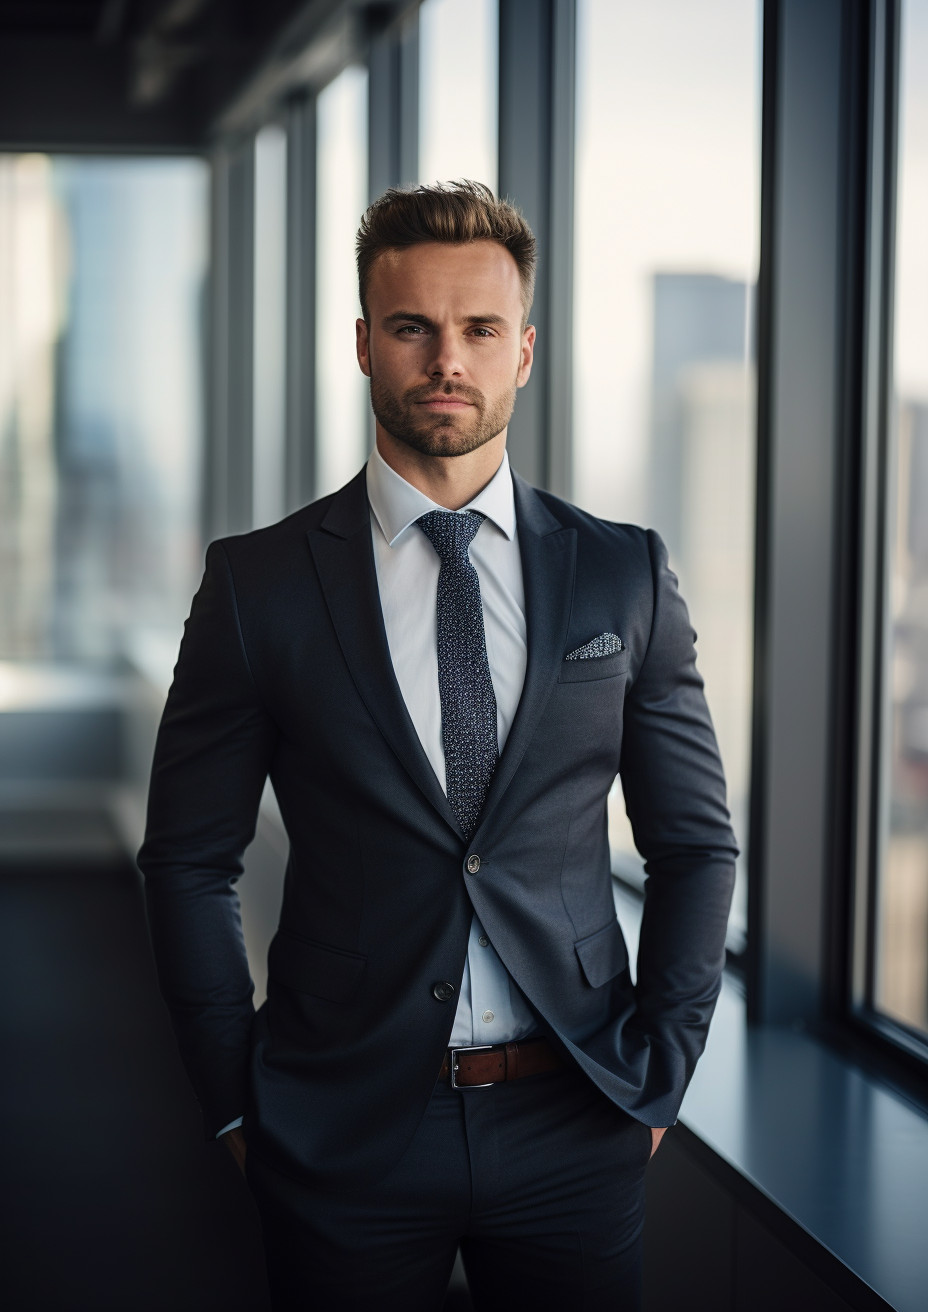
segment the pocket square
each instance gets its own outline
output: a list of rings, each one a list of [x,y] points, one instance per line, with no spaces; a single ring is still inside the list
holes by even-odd
[[[612,655],[624,650],[625,645],[622,639],[615,634],[607,632],[600,635],[584,645],[574,650],[565,657],[566,660],[577,660],[601,658]]]

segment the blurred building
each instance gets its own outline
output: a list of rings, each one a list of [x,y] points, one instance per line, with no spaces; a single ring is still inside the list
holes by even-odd
[[[689,455],[688,408],[681,394],[683,376],[695,366],[719,364],[734,366],[742,376],[754,365],[753,286],[741,281],[707,272],[657,272],[653,277],[652,362],[650,400],[651,438],[649,445],[649,477],[651,522],[659,526],[674,556],[679,553],[684,537],[683,518],[693,519],[685,510],[686,477],[694,468]],[[709,465],[714,474],[720,474],[709,497],[722,496],[722,503],[712,502],[705,506],[706,519],[727,504],[731,488],[751,487],[752,482],[724,484],[725,458],[731,456],[740,470],[743,460],[728,446],[705,455],[723,457],[722,462]],[[755,423],[749,397],[742,384],[742,409],[736,434],[728,414],[729,444],[734,438],[741,447],[750,445]],[[753,549],[748,537],[736,543],[744,555]],[[698,526],[689,523],[690,535]]]
[[[198,160],[53,159],[39,155],[0,158],[0,322],[8,347],[6,376],[0,384],[0,460],[3,466],[3,605],[0,609],[0,656],[112,663],[125,657],[152,630],[177,629],[200,568],[207,172]]]
[[[753,650],[753,586],[756,387],[753,330],[754,287],[737,280],[697,272],[654,275],[653,352],[650,461],[651,521],[664,536],[697,630],[697,652],[726,769],[733,822],[744,852],[748,850],[749,720]],[[747,908],[742,857],[737,908],[743,921]]]

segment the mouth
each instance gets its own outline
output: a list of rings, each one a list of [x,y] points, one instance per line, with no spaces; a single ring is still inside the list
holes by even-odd
[[[447,396],[441,396],[433,400],[419,401],[420,406],[428,411],[432,411],[433,415],[454,415],[459,411],[465,411],[474,407],[469,401],[459,401]]]
[[[472,403],[458,397],[440,395],[424,399],[417,404],[435,412],[452,412],[472,407]]]

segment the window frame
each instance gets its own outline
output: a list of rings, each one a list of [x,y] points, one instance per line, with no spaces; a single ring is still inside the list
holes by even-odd
[[[874,908],[876,751],[881,653],[875,643],[886,563],[883,542],[890,376],[900,0],[765,0],[763,15],[760,269],[757,302],[757,424],[754,649],[747,944],[741,958],[750,1019],[756,1023],[805,1026],[901,1079],[924,1101],[928,1051],[864,1005],[873,967],[865,930]],[[521,396],[510,430],[512,457],[527,479],[569,496],[572,268],[576,1],[572,0],[499,0],[499,191],[519,201],[544,250],[533,316],[540,338],[532,384]],[[371,167],[371,189],[408,179],[418,139],[418,107],[415,103],[417,8],[408,5],[375,30],[358,25],[334,62],[286,97],[295,181],[289,189],[292,280],[288,323],[288,457],[294,506],[312,497],[312,377],[304,371],[314,339],[315,96],[349,61],[368,63],[371,112],[382,148]],[[213,156],[217,276],[214,303],[213,402],[217,421],[234,414],[230,393],[249,328],[232,319],[233,300],[246,301],[248,288],[228,285],[229,253],[249,226],[247,213],[237,215],[231,172],[243,169],[238,140],[220,122]],[[231,432],[220,441],[213,429],[210,533],[236,528],[236,491],[244,477]],[[280,96],[260,112],[279,112]]]
[[[867,210],[868,236],[863,272],[865,289],[859,524],[862,549],[858,581],[859,595],[856,774],[853,878],[849,912],[850,947],[845,987],[850,1022],[873,1043],[889,1045],[910,1070],[928,1068],[928,1038],[881,1012],[875,1001],[879,880],[885,852],[885,752],[890,719],[886,685],[890,647],[889,608],[891,558],[889,505],[893,463],[895,242],[899,177],[899,155],[901,1],[888,0],[874,5],[871,20]]]

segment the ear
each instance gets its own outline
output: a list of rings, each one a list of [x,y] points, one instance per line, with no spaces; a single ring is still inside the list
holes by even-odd
[[[363,318],[358,318],[356,322],[356,353],[360,369],[365,376],[371,377],[369,350],[370,344],[368,326]]]
[[[520,350],[520,363],[517,375],[516,385],[520,388],[525,386],[529,378],[532,369],[534,346],[537,331],[533,325],[528,325],[522,335]]]

